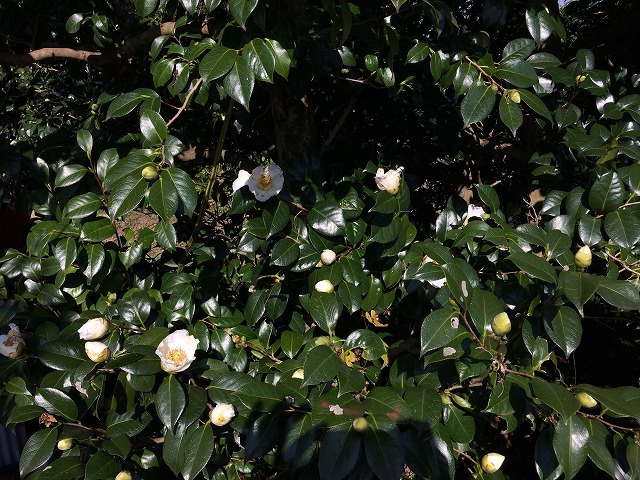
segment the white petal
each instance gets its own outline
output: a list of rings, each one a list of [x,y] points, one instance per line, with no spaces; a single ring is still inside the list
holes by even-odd
[[[233,192],[234,192],[246,185],[251,175],[248,171],[244,170],[240,170],[238,173],[238,176],[234,182],[233,181],[232,188]]]

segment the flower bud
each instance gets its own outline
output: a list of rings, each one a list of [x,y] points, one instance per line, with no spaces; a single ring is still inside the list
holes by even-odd
[[[326,345],[327,346],[331,345],[331,339],[327,336],[316,337],[315,342],[316,346],[322,345]]]
[[[472,408],[472,407],[471,403],[462,397],[458,395],[454,394],[451,394],[451,399],[459,406],[463,408]]]
[[[334,287],[330,280],[321,280],[315,284],[315,289],[317,292],[324,293],[333,293],[334,291]]]
[[[100,342],[91,341],[85,343],[85,351],[88,357],[94,362],[99,363],[104,362],[109,359],[111,353],[108,347],[104,343]]]
[[[98,339],[102,337],[107,333],[108,329],[108,324],[105,318],[94,318],[87,321],[78,331],[79,336],[81,340],[94,340]]]
[[[302,368],[298,368],[300,369],[295,370],[291,378],[294,378],[304,380],[304,369]]]
[[[517,91],[519,90],[510,90],[508,94],[510,100],[517,104],[519,104],[521,101],[521,97],[519,92]]]
[[[485,472],[489,473],[493,473],[500,469],[505,459],[504,456],[497,453],[488,453],[482,458],[481,463],[482,468]]]
[[[223,426],[229,423],[233,419],[235,415],[235,411],[233,405],[225,403],[219,403],[214,407],[210,413],[210,419],[213,424],[217,426]]]
[[[494,317],[491,323],[491,327],[494,334],[498,336],[502,336],[510,332],[511,328],[511,322],[507,313],[503,312]]]
[[[158,171],[157,167],[149,165],[143,169],[141,174],[144,179],[148,181],[153,181],[157,179],[158,177]]]
[[[589,246],[584,246],[578,250],[575,255],[574,260],[575,265],[579,268],[586,268],[590,266],[592,261],[592,254],[591,250]]]
[[[446,394],[442,393],[440,393],[440,396],[442,404],[447,405],[451,405],[452,403],[450,396]]]
[[[361,433],[365,432],[369,429],[369,425],[367,420],[363,417],[359,417],[355,419],[354,419],[352,423],[353,428],[356,432]]]
[[[583,74],[581,74],[575,77],[576,84],[577,83],[579,84],[583,82],[587,79],[587,76]]]
[[[595,408],[598,404],[598,402],[590,395],[585,392],[580,392],[575,395],[582,407],[589,408]]]
[[[324,265],[331,265],[336,259],[336,254],[333,250],[327,249],[325,249],[321,254],[321,260]]]
[[[57,446],[58,450],[62,451],[66,451],[72,448],[74,443],[74,440],[70,438],[65,438],[67,439],[62,439],[57,442]]]
[[[133,477],[132,476],[130,472],[126,470],[121,470],[123,471],[119,472],[115,478],[115,480],[132,480]]]

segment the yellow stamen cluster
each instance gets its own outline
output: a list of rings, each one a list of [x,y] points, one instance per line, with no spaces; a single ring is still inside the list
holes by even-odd
[[[260,177],[259,184],[258,182],[258,187],[261,189],[266,190],[270,188],[273,182],[271,177],[268,173],[264,172]]]
[[[180,348],[176,348],[171,350],[166,354],[166,358],[171,361],[173,361],[176,365],[181,363],[185,360],[187,356],[185,352]]]

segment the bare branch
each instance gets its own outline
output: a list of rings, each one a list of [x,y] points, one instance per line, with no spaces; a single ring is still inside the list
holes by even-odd
[[[157,37],[163,35],[174,35],[183,31],[195,31],[208,36],[209,32],[208,24],[188,24],[176,31],[175,22],[166,22],[150,28],[144,32],[127,40],[120,46],[109,52],[95,51],[63,47],[48,47],[21,54],[0,53],[0,64],[19,66],[23,66],[42,61],[60,59],[70,59],[100,65],[111,63],[119,60],[128,58],[151,43]]]

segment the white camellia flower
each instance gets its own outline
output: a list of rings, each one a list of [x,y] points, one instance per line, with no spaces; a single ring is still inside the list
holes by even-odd
[[[161,366],[164,371],[168,373],[176,373],[181,372],[187,369],[195,359],[195,352],[199,342],[194,336],[190,335],[186,329],[181,329],[170,334],[161,341],[155,352],[159,357],[161,361]]]
[[[332,250],[328,249],[324,249],[321,254],[321,262],[325,265],[330,265],[335,261],[337,256],[335,252]]]
[[[463,221],[464,219],[463,225],[467,225],[470,219],[474,217],[481,218],[481,220],[486,213],[483,208],[477,206],[469,203],[467,212],[463,217]]]
[[[375,178],[375,182],[380,190],[385,190],[394,195],[398,192],[401,181],[401,172],[404,167],[400,167],[396,170],[391,169],[385,172],[383,168],[378,168]]]
[[[78,331],[79,336],[81,340],[94,340],[98,339],[102,337],[107,333],[108,329],[108,322],[103,318],[94,318],[87,321]]]
[[[233,405],[225,403],[219,403],[211,410],[210,415],[210,419],[213,424],[217,426],[223,426],[230,422],[235,416],[235,411]]]
[[[317,292],[324,293],[330,293],[334,292],[334,285],[328,280],[321,280],[315,284],[315,289]]]
[[[266,167],[255,167],[251,174],[244,170],[240,170],[237,178],[233,183],[232,188],[234,192],[246,185],[247,185],[258,201],[264,202],[273,196],[278,194],[282,190],[284,183],[284,177],[282,169],[277,164],[271,164]]]
[[[7,335],[0,335],[0,354],[12,359],[19,357],[22,353],[24,351],[25,345],[23,336],[18,327],[13,323],[9,325],[10,329]]]
[[[109,359],[111,353],[107,345],[101,342],[91,341],[85,343],[85,352],[89,358],[94,362],[99,363],[104,362]]]

